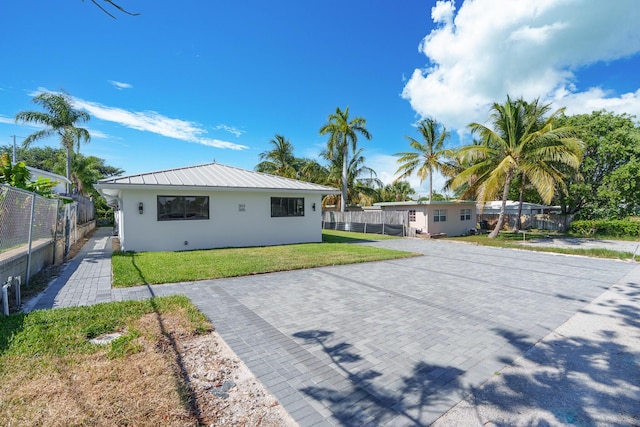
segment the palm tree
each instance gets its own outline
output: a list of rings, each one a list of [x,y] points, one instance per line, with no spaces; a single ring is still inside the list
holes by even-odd
[[[327,123],[319,130],[320,135],[324,135],[329,134],[329,139],[327,145],[328,160],[333,160],[336,155],[340,155],[342,160],[341,189],[341,196],[340,211],[344,212],[347,204],[348,182],[348,172],[349,164],[348,155],[350,146],[355,154],[357,143],[358,134],[362,135],[367,139],[371,139],[371,135],[366,128],[366,120],[360,116],[349,120],[349,106],[343,112],[338,106],[335,113],[329,115]]]
[[[435,119],[429,118],[425,118],[419,122],[418,129],[423,138],[424,144],[412,137],[407,136],[411,147],[416,151],[397,153],[399,166],[396,174],[401,173],[394,182],[397,182],[412,175],[416,170],[421,183],[429,176],[429,201],[431,201],[433,193],[433,172],[440,172],[447,175],[452,173],[453,167],[447,160],[453,157],[453,151],[444,147],[445,142],[449,135],[444,126],[441,127]]]
[[[349,162],[347,178],[348,190],[346,198],[336,195],[328,195],[323,200],[323,207],[330,205],[338,205],[357,204],[363,206],[370,206],[379,196],[378,188],[382,186],[382,182],[378,179],[375,171],[364,164],[366,160],[362,154],[363,149],[358,149],[354,154]],[[338,187],[342,186],[342,178],[341,171],[343,163],[342,159],[342,155],[339,151],[331,154],[326,151],[321,155],[329,161],[327,178],[325,184],[331,186]]]
[[[297,160],[293,154],[293,145],[282,135],[277,134],[269,142],[273,147],[271,150],[262,152],[259,156],[262,161],[255,168],[257,171],[290,178],[295,178],[297,174],[296,166]]]
[[[22,144],[27,147],[35,141],[49,137],[56,134],[60,137],[61,145],[66,151],[66,178],[71,181],[72,167],[72,160],[75,146],[79,147],[81,141],[90,142],[90,135],[88,129],[76,127],[76,124],[87,122],[90,118],[88,113],[73,108],[71,98],[65,93],[60,94],[45,92],[34,97],[33,102],[41,106],[46,112],[32,111],[19,112],[15,118],[16,122],[31,123],[43,125],[47,127],[29,135]],[[66,192],[70,192],[69,187]]]
[[[381,189],[380,194],[380,202],[399,202],[411,200],[410,196],[416,194],[415,191],[407,181],[396,181],[391,184],[385,186]]]
[[[324,166],[320,164],[317,160],[305,158],[301,158],[297,159],[298,166],[297,179],[304,181],[323,185],[326,184],[329,174],[329,170]]]
[[[471,132],[479,136],[479,142],[461,148],[458,152],[459,163],[468,166],[451,181],[451,187],[455,189],[470,182],[475,182],[468,188],[475,191],[478,201],[482,203],[495,198],[502,190],[502,202],[497,225],[488,237],[495,238],[504,224],[504,213],[512,180],[518,174],[525,174],[529,182],[537,191],[545,203],[550,203],[557,183],[564,179],[558,165],[565,165],[575,169],[580,165],[582,153],[582,142],[575,137],[574,129],[570,127],[554,127],[555,118],[564,110],[559,109],[545,119],[545,115],[550,109],[550,104],[540,105],[539,100],[529,103],[521,99],[515,101],[508,97],[504,106],[494,102],[491,111],[490,119],[493,129],[478,123],[469,124]]]

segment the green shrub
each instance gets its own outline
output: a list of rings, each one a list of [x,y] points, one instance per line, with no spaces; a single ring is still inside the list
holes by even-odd
[[[618,237],[640,237],[640,222],[627,219],[622,220],[583,220],[573,221],[571,225],[571,232],[575,234],[582,235],[607,236]]]

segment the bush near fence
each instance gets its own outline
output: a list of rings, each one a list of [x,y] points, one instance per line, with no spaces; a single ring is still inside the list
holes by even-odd
[[[571,232],[582,235],[598,235],[620,237],[640,237],[640,222],[627,219],[623,220],[580,220],[574,221],[571,225]]]

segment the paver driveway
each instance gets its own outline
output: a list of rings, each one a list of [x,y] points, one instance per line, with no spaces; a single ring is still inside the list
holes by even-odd
[[[112,299],[138,298],[181,293],[187,294],[211,320],[224,339],[301,425],[428,425],[454,405],[471,389],[480,385],[632,270],[633,264],[615,261],[493,248],[438,241],[404,239],[377,242],[372,245],[422,252],[425,256],[408,259],[314,269],[184,284],[161,285],[144,288],[112,290]]]

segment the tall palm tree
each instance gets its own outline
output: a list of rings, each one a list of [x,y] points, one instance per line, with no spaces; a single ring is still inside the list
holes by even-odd
[[[363,206],[370,206],[379,196],[379,189],[383,184],[377,177],[376,172],[364,164],[366,160],[362,153],[363,149],[358,149],[353,155],[349,161],[347,178],[348,188],[347,197],[343,199],[342,195],[328,195],[323,200],[323,207],[330,205],[338,205],[357,204]],[[342,185],[342,176],[341,172],[343,163],[341,152],[336,152],[331,155],[326,151],[321,155],[329,161],[327,178],[325,184],[330,186],[339,187]]]
[[[541,105],[538,99],[530,104],[521,99],[513,100],[509,97],[504,105],[494,103],[491,110],[490,119],[493,129],[478,123],[469,124],[470,131],[480,137],[478,143],[463,147],[458,152],[460,163],[468,166],[451,181],[452,189],[466,184],[473,179],[476,183],[468,188],[475,190],[478,201],[483,203],[496,197],[502,190],[502,202],[497,225],[488,237],[495,238],[504,224],[504,214],[510,186],[513,179],[519,173],[525,174],[529,182],[537,191],[545,203],[550,203],[557,183],[564,179],[558,165],[565,165],[574,169],[579,167],[582,155],[582,142],[576,138],[574,129],[570,127],[554,127],[554,120],[564,109],[559,109],[546,118],[543,117],[551,109],[549,104]]]
[[[259,156],[262,161],[255,167],[257,171],[290,178],[295,178],[297,174],[296,166],[297,160],[293,153],[293,145],[282,135],[276,134],[274,138],[269,141],[273,148],[271,150],[262,152]]]
[[[319,130],[320,135],[329,135],[327,146],[328,159],[331,160],[338,154],[341,156],[342,164],[341,196],[340,211],[344,212],[347,204],[349,155],[349,146],[355,154],[357,143],[359,133],[367,139],[371,139],[371,135],[366,128],[366,119],[358,116],[349,121],[349,106],[343,112],[338,106],[335,113],[329,115],[327,123]]]
[[[79,150],[81,141],[90,142],[90,132],[86,129],[75,125],[89,121],[90,115],[86,112],[72,108],[71,98],[65,93],[55,93],[45,92],[34,97],[33,102],[42,107],[46,112],[34,111],[19,112],[15,118],[16,122],[31,123],[43,125],[47,127],[29,135],[22,144],[27,147],[33,142],[58,134],[62,146],[66,151],[66,178],[71,181],[74,146]],[[70,192],[69,187],[66,192]]]
[[[445,148],[445,142],[449,135],[445,127],[440,125],[435,119],[429,118],[425,118],[418,123],[418,129],[425,143],[422,143],[411,136],[407,136],[411,147],[416,151],[397,153],[399,166],[396,174],[401,173],[393,182],[397,182],[410,176],[416,171],[421,183],[429,176],[429,201],[431,201],[433,193],[433,176],[434,172],[440,172],[447,176],[453,172],[453,166],[448,162],[453,156],[453,151]]]

